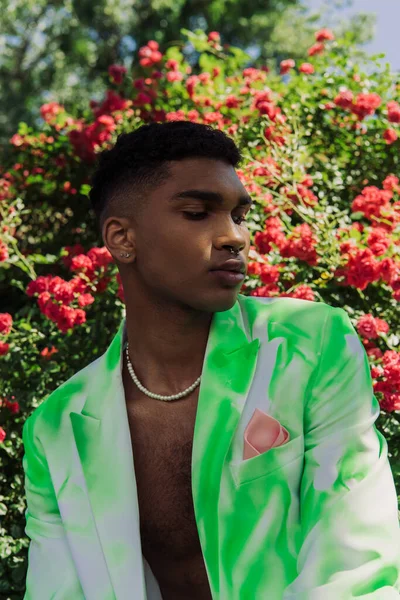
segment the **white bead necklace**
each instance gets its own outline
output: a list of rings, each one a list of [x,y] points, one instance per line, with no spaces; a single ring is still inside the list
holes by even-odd
[[[143,386],[139,381],[133,369],[129,356],[128,352],[129,342],[127,342],[126,348],[127,366],[131,376],[133,380],[139,389],[144,393],[150,397],[160,400],[165,401],[169,401],[182,398],[186,396],[192,392],[199,384],[201,379],[201,376],[188,388],[182,392],[174,395],[168,396],[164,396],[157,394],[152,393]]]

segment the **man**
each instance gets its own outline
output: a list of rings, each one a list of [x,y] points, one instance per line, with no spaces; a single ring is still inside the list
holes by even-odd
[[[396,493],[388,459],[386,439],[374,427],[380,408],[373,394],[367,356],[344,310],[293,298],[255,298],[239,294],[247,266],[250,238],[246,220],[252,203],[235,170],[241,155],[232,140],[220,131],[187,121],[148,125],[119,137],[113,149],[101,155],[90,196],[105,244],[116,261],[123,282],[126,316],[107,351],[54,391],[29,418],[24,426],[27,535],[31,538],[25,600],[133,600],[350,600],[399,600],[399,530]]]

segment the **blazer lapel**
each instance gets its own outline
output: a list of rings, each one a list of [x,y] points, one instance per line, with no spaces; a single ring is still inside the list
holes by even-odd
[[[119,600],[129,599],[134,592],[135,600],[146,600],[146,590],[141,547],[139,510],[131,439],[122,380],[122,347],[125,331],[125,318],[107,351],[96,361],[89,392],[81,412],[71,412],[70,417],[76,444],[85,478],[90,503],[115,596]],[[259,339],[249,340],[241,305],[238,300],[231,309],[213,314],[203,365],[196,417],[192,453],[192,491],[196,521],[201,545],[212,590],[216,593],[218,582],[218,511],[221,475],[225,462],[230,456],[232,440],[240,419],[254,375],[260,343]]]
[[[70,417],[76,444],[85,478],[88,494],[100,541],[107,565],[115,596],[119,600],[127,600],[133,596],[138,600],[146,600],[146,592],[141,547],[139,513],[130,434],[121,372],[122,364],[121,360],[122,344],[125,323],[124,319],[107,352],[99,358],[90,386],[90,390],[81,413],[71,412]]]
[[[219,531],[218,517],[224,495],[221,491],[221,480],[222,472],[231,458],[232,450],[232,442],[244,408],[255,372],[260,343],[260,339],[249,340],[246,313],[241,304],[241,296],[238,296],[238,302],[228,311],[214,313],[204,360],[195,425],[192,456],[192,492],[197,528],[213,597],[218,597],[219,563],[219,538],[224,533]]]

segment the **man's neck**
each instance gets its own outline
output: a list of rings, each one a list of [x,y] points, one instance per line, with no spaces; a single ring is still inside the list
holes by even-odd
[[[191,316],[173,312],[163,313],[159,311],[142,312],[127,304],[126,309],[126,321],[127,339],[129,343],[129,357],[137,377],[142,384],[153,392],[167,395],[177,393],[192,385],[201,374],[213,313],[204,313]]]

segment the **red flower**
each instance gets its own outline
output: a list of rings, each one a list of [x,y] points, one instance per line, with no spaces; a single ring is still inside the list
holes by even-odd
[[[396,123],[400,123],[400,106],[397,102],[393,101],[389,101],[387,105],[388,115],[388,120],[391,122]]]
[[[389,145],[395,142],[398,138],[398,136],[395,130],[390,128],[388,129],[386,129],[383,134],[383,137],[388,145]]]
[[[265,224],[265,231],[258,231],[255,235],[255,245],[257,250],[262,254],[270,252],[272,248],[271,243],[274,243],[280,250],[284,248],[287,242],[284,234],[281,230],[283,226],[279,218],[275,217],[270,217]]]
[[[64,191],[72,195],[74,195],[77,193],[77,189],[73,188],[72,185],[70,181],[66,181],[63,185],[63,191]]]
[[[8,352],[10,347],[8,343],[2,342],[0,340],[0,356],[6,355]]]
[[[64,107],[55,102],[51,102],[46,104],[45,104],[40,107],[40,112],[42,117],[47,123],[51,123],[58,114],[65,111]]]
[[[46,347],[40,352],[41,356],[42,356],[47,359],[51,359],[49,358],[54,354],[58,352],[58,351],[54,346],[50,349],[47,347]]]
[[[366,218],[371,219],[372,216],[381,217],[381,210],[389,210],[389,204],[392,194],[386,190],[381,190],[375,186],[367,186],[362,190],[361,194],[357,196],[351,204],[351,208],[353,212],[363,212]]]
[[[26,288],[26,292],[29,297],[32,297],[36,293],[40,293],[48,290],[49,284],[52,277],[49,275],[47,276],[40,276],[35,280],[31,281]]]
[[[116,65],[118,64],[114,64],[109,66],[108,71],[109,74],[114,83],[119,84],[121,84],[123,80],[124,75],[126,74],[127,70],[124,66]]]
[[[108,247],[97,248],[99,247],[92,247],[87,253],[88,258],[92,261],[93,268],[107,267],[107,265],[114,261],[113,257],[107,248]]]
[[[289,59],[281,61],[280,66],[280,74],[282,75],[288,73],[290,69],[295,67],[295,61],[292,59]]]
[[[311,301],[315,301],[315,295],[312,289],[308,286],[304,284],[300,284],[290,295],[290,297],[295,298]]]
[[[163,56],[159,50],[158,51],[159,45],[156,41],[152,40],[144,46],[139,49],[139,55],[140,59],[139,64],[144,67],[151,67],[162,60]]]
[[[351,255],[343,271],[346,277],[345,285],[349,286],[353,286],[361,290],[365,289],[369,283],[373,282],[379,279],[380,275],[379,269],[379,265],[369,248],[356,251],[356,253]]]
[[[4,440],[6,436],[6,434],[5,430],[1,427],[0,428],[0,442],[1,444]]]
[[[265,284],[275,283],[279,281],[280,274],[277,265],[263,264],[260,267],[260,277],[261,281]]]
[[[388,412],[399,411],[400,409],[400,395],[395,393],[386,393],[384,394],[384,398],[380,403],[380,405],[382,409]]]
[[[310,175],[306,175],[306,177],[302,180],[301,184],[306,187],[312,187],[314,182],[313,181],[312,177]]]
[[[177,60],[173,59],[168,59],[165,64],[165,68],[168,70],[177,71],[179,71],[179,63]]]
[[[391,257],[386,257],[379,263],[379,267],[380,279],[389,284],[392,284],[397,271],[396,264]]]
[[[392,174],[387,176],[383,182],[382,186],[384,190],[400,192],[400,189],[398,185],[399,183],[399,178]]]
[[[335,104],[340,107],[346,109],[350,108],[352,106],[354,97],[352,92],[349,90],[343,90],[339,92],[339,94],[335,97],[334,102]]]
[[[389,331],[389,327],[388,323],[378,318],[373,317],[371,314],[368,314],[361,316],[356,325],[356,328],[360,336],[370,339],[379,338],[379,332],[387,333]]]
[[[7,246],[4,243],[0,242],[0,262],[4,262],[8,259],[9,255]]]
[[[310,47],[308,51],[308,55],[311,56],[318,55],[316,54],[321,54],[325,49],[324,43],[318,42],[317,43]]]
[[[351,108],[352,112],[358,116],[360,120],[369,115],[372,115],[375,111],[380,105],[382,100],[380,96],[375,93],[368,94],[360,93],[356,98],[355,102]]]
[[[13,322],[12,316],[8,313],[0,313],[0,333],[7,335],[10,333]]]
[[[82,308],[93,303],[95,300],[95,299],[92,294],[88,293],[84,294],[81,294],[78,299],[78,303],[81,308]]]
[[[12,402],[8,402],[8,407],[11,413],[14,414],[18,414],[20,411],[19,403],[16,401]]]
[[[85,272],[93,270],[93,263],[91,259],[87,256],[84,254],[79,254],[81,255],[77,255],[72,258],[71,263],[70,270],[73,271],[81,271]]]
[[[118,110],[123,110],[129,106],[129,102],[118,94],[111,90],[106,90],[106,98],[100,106],[94,108],[93,112],[95,117],[97,118],[103,114],[110,114]]]
[[[63,256],[62,259],[64,266],[69,269],[71,263],[72,257],[80,254],[84,254],[85,251],[83,246],[80,244],[76,244],[73,246],[67,246],[62,249],[67,252],[67,256]]]
[[[380,256],[385,254],[391,243],[387,236],[387,232],[383,229],[377,227],[372,229],[367,239],[367,244],[375,256]]]
[[[315,248],[316,242],[309,224],[304,223],[295,227],[287,240],[285,245],[281,250],[281,255],[285,258],[294,257],[306,262],[311,265],[317,264],[317,256]]]
[[[9,140],[11,144],[17,147],[22,146],[25,142],[24,138],[20,135],[18,134],[14,134],[10,140]]]
[[[50,291],[54,294],[54,298],[56,301],[60,301],[64,304],[69,305],[74,299],[74,291],[69,282],[61,280],[55,286],[50,288]]]
[[[251,261],[248,263],[247,274],[248,276],[253,275],[260,275],[261,271],[262,264],[259,263],[255,261]]]
[[[69,283],[70,283],[70,285],[74,291],[74,292],[78,292],[80,294],[85,293],[88,287],[88,285],[80,275],[77,275],[77,276],[71,279]]]
[[[60,330],[65,333],[70,329],[72,329],[75,325],[79,325],[85,322],[86,318],[85,312],[81,309],[75,309],[64,305],[59,307],[57,318],[57,325]]]
[[[315,33],[315,37],[317,42],[322,42],[326,40],[332,40],[336,39],[332,31],[328,29],[324,28]]]
[[[310,74],[314,73],[315,70],[313,65],[310,63],[302,63],[299,68],[299,71],[306,74]]]
[[[220,33],[216,31],[213,31],[208,34],[207,42],[213,41],[220,42]]]

